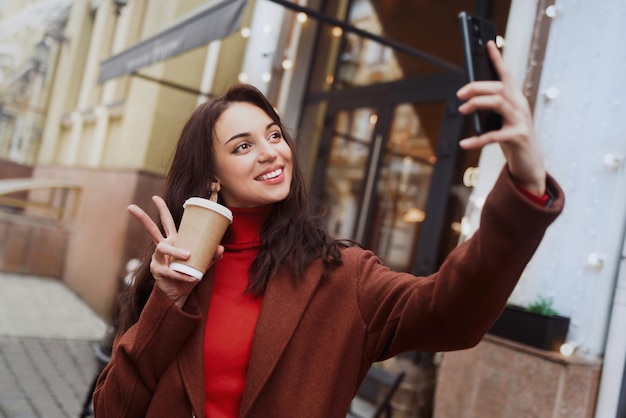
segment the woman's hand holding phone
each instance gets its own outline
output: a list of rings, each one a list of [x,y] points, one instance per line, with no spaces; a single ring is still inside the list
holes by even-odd
[[[527,99],[516,85],[514,78],[505,65],[499,50],[494,41],[488,41],[486,46],[488,54],[501,80],[479,81],[470,82],[457,91],[457,97],[464,103],[459,106],[459,112],[465,115],[469,115],[480,110],[491,110],[502,116],[502,125],[500,129],[490,131],[462,140],[459,145],[465,149],[471,149],[480,148],[491,143],[499,143],[506,159],[510,173],[522,187],[540,196],[545,193],[546,173],[541,152],[535,133],[531,111]]]

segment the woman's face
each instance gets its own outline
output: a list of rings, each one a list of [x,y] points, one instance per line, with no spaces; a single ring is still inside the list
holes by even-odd
[[[246,102],[235,102],[223,113],[216,123],[216,137],[213,145],[215,153],[216,177],[221,186],[221,194],[227,206],[242,208],[262,206],[281,201],[286,198],[290,190],[293,168],[292,151],[283,137],[281,129],[261,108]]]

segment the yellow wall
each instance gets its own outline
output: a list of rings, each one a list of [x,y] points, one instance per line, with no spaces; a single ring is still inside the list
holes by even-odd
[[[102,165],[111,168],[130,168],[155,173],[162,174],[166,171],[172,151],[183,124],[196,106],[197,96],[136,77],[131,77],[124,105],[123,117],[116,132],[109,130]],[[159,80],[164,80],[197,89],[201,82],[207,48],[201,47],[147,68],[139,69],[140,73]],[[142,38],[148,37],[161,30],[177,19],[204,4],[202,0],[197,1],[169,2],[165,7],[147,7],[142,34]]]
[[[83,70],[89,46],[93,22],[90,12],[90,0],[75,0],[72,6],[66,29],[67,41],[62,44],[59,50],[58,62],[52,83],[52,89],[39,157],[39,163],[57,163],[59,155],[58,142],[61,119],[63,115],[74,109],[78,99]]]

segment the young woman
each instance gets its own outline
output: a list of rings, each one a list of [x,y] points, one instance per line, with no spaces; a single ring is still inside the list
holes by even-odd
[[[131,204],[129,210],[144,226],[155,244],[151,258],[145,261],[123,309],[121,328],[111,361],[101,375],[94,396],[96,417],[111,417],[345,417],[354,394],[372,363],[408,350],[441,351],[467,348],[477,344],[502,310],[519,277],[550,223],[558,216],[564,203],[561,189],[544,169],[527,102],[515,86],[494,43],[488,44],[489,52],[503,81],[470,83],[459,90],[460,112],[467,114],[480,109],[492,109],[503,115],[504,123],[500,130],[462,141],[461,146],[468,149],[498,141],[505,153],[506,164],[485,203],[479,230],[450,254],[438,272],[426,278],[390,271],[368,250],[346,246],[328,236],[309,215],[303,179],[295,155],[293,140],[266,98],[255,87],[235,85],[224,95],[198,107],[184,127],[166,183],[164,200],[154,196],[163,231],[139,208]],[[187,258],[190,252],[174,247],[184,200],[191,196],[209,197],[212,182],[220,183],[219,201],[233,210],[234,220],[214,258],[213,266],[201,281],[169,269],[171,258]],[[547,203],[546,187],[554,199]]]

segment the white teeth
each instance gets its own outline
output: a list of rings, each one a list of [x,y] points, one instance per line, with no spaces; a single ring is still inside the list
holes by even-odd
[[[282,169],[278,169],[271,172],[258,177],[258,180],[262,181],[274,178],[278,176],[282,173]]]

